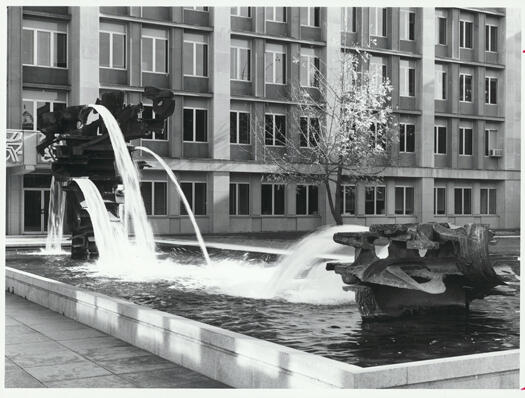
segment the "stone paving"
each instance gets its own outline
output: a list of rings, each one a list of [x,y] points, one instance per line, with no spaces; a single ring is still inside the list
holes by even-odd
[[[230,388],[225,385],[186,368],[182,367],[99,331],[84,325],[15,295],[6,293],[5,338],[5,388],[108,388],[112,387],[125,388]]]

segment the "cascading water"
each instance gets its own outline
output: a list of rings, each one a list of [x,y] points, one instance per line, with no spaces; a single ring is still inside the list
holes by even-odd
[[[50,196],[48,216],[48,226],[47,224],[48,234],[46,240],[46,247],[43,253],[46,254],[62,254],[63,253],[61,246],[63,235],[63,225],[65,210],[65,198],[66,194],[63,190],[59,181],[55,180],[54,175],[51,180],[50,191]]]
[[[118,172],[122,179],[125,195],[125,208],[124,215],[125,219],[129,216],[135,237],[134,245],[138,248],[140,248],[141,260],[149,264],[156,260],[155,248],[155,244],[152,230],[147,218],[142,196],[140,190],[139,180],[137,171],[129,153],[128,148],[117,121],[108,109],[101,105],[90,104],[89,106],[98,112],[102,118],[107,129],[115,155],[115,160]]]
[[[179,184],[176,177],[173,172],[170,168],[165,162],[162,158],[148,148],[140,146],[139,145],[136,149],[144,151],[152,155],[160,164],[164,168],[168,174],[171,180],[174,184],[185,206],[187,212],[193,225],[198,242],[203,254],[206,261],[207,265],[211,265],[211,261],[199,228],[196,222],[195,217],[186,197]]]
[[[130,249],[128,240],[124,233],[122,225],[115,217],[116,222],[111,222],[106,207],[98,189],[94,183],[87,178],[74,178],[73,180],[80,188],[84,196],[86,209],[89,214],[91,221],[99,255],[99,262],[103,264],[111,264],[118,263],[125,261],[126,257],[131,257]]]

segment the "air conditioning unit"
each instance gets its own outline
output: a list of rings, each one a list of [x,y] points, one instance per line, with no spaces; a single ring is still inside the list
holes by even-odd
[[[489,156],[492,157],[502,157],[503,155],[503,149],[490,149],[489,152]]]

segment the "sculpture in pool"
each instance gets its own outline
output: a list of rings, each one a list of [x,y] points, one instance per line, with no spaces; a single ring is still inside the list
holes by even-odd
[[[72,178],[88,176],[98,189],[103,199],[108,212],[118,217],[118,208],[124,198],[120,189],[121,179],[115,168],[115,157],[108,133],[102,118],[91,120],[96,111],[85,105],[67,107],[62,110],[43,114],[40,130],[45,136],[36,149],[42,156],[46,150],[52,159],[51,171],[53,176],[66,192],[65,229],[69,230],[72,236],[71,258],[84,259],[97,256],[98,252],[94,238],[93,228],[88,212],[82,207],[83,195],[77,184],[73,183]],[[105,93],[95,103],[106,107],[116,119],[126,142],[134,139],[151,137],[153,132],[160,133],[164,127],[165,120],[173,114],[175,104],[173,92],[167,90],[163,90],[152,87],[145,87],[144,96],[152,100],[154,118],[147,119],[142,118],[143,104],[124,105],[124,92]],[[133,145],[127,145],[130,152],[134,150]],[[138,167],[145,167],[144,162]]]

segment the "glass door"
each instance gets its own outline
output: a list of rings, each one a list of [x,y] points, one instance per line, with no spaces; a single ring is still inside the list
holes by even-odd
[[[50,193],[49,189],[42,189],[34,188],[32,189],[24,188],[24,222],[23,220],[24,227],[24,233],[44,233],[47,229],[48,210]]]

